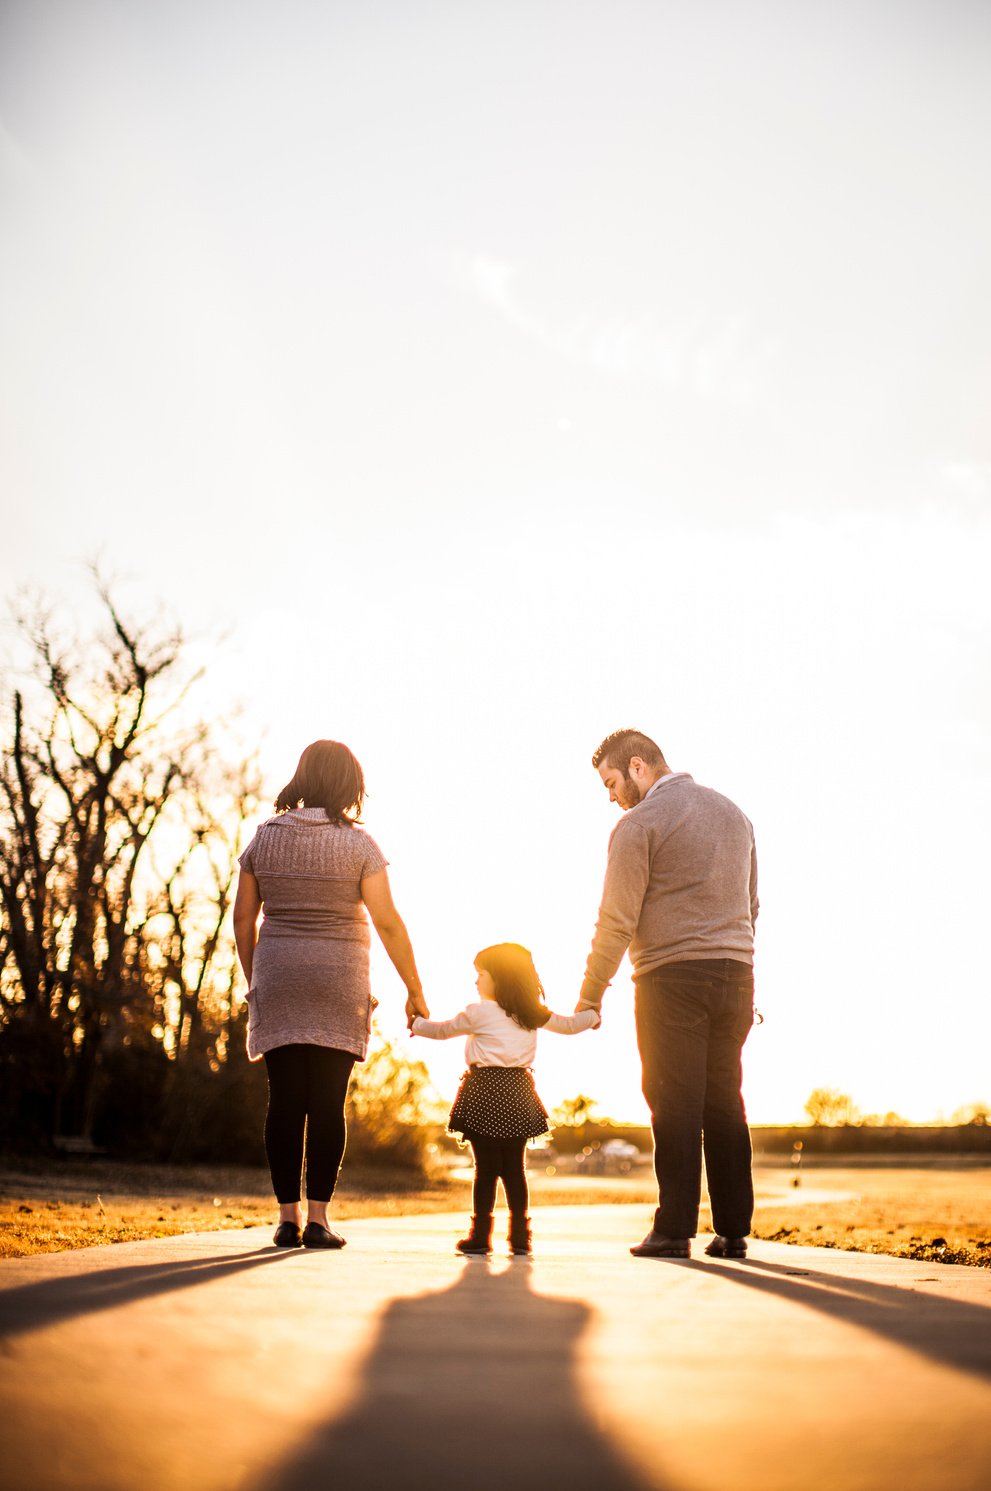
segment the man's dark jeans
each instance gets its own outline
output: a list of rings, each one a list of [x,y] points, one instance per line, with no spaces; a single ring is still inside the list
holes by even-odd
[[[714,1231],[726,1237],[745,1237],[750,1231],[753,1210],[752,1149],[741,1090],[741,1050],[753,1023],[753,968],[743,962],[725,959],[668,964],[636,979],[636,1026],[643,1071],[643,1091],[651,1113],[660,1204],[655,1214],[655,1230],[671,1238],[689,1238],[696,1235],[700,1200],[703,1144]]]

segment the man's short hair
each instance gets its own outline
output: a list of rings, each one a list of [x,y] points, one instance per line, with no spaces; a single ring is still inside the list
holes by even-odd
[[[624,775],[628,774],[630,761],[637,756],[647,765],[653,767],[667,764],[657,743],[643,733],[634,729],[620,729],[605,737],[593,754],[592,765],[597,769],[604,764],[621,770]]]

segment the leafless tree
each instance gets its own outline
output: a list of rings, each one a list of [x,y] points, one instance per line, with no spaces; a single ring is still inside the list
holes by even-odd
[[[195,712],[187,650],[178,631],[125,618],[107,586],[97,581],[103,624],[95,638],[65,637],[51,611],[35,605],[18,622],[28,661],[23,679],[5,697],[8,733],[0,780],[0,1059],[13,1064],[28,1107],[56,1133],[91,1134],[108,1052],[156,1041],[163,1060],[178,1061],[184,1051],[197,1051],[215,1063],[225,1050],[225,1029],[216,1027],[225,984],[230,1024],[233,957],[225,924],[242,826],[257,804],[256,766],[249,760],[222,767],[207,727]]]

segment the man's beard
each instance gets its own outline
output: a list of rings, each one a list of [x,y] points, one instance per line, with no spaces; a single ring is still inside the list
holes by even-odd
[[[618,795],[621,807],[625,810],[629,810],[639,804],[642,799],[639,789],[627,770],[624,772],[622,787]]]

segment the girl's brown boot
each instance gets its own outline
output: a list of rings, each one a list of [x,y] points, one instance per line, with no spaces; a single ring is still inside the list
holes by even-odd
[[[510,1248],[513,1254],[519,1256],[529,1256],[532,1251],[532,1237],[529,1216],[512,1216],[510,1221],[509,1242]]]
[[[463,1254],[487,1254],[491,1252],[491,1237],[493,1221],[491,1214],[484,1216],[472,1216],[469,1235],[457,1242],[456,1249]]]

